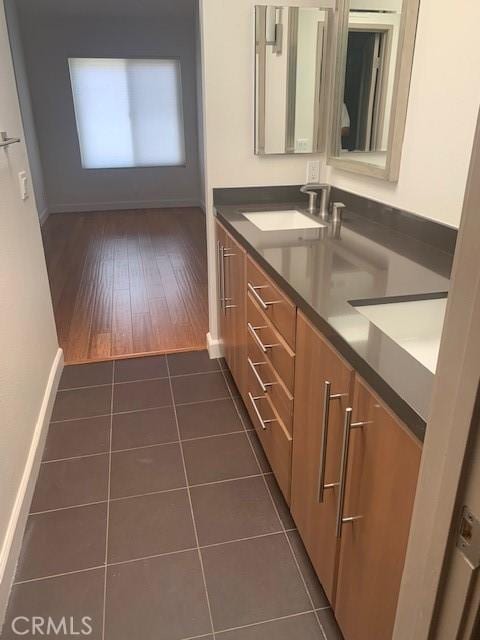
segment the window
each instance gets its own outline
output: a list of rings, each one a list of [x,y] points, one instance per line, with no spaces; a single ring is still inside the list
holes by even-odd
[[[185,146],[184,137],[180,63],[176,60],[142,59],[114,59],[70,58],[69,65],[77,128],[83,167],[87,169],[153,166],[176,166],[185,164]]]

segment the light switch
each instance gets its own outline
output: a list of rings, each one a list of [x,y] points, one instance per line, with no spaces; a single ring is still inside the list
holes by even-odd
[[[26,200],[28,197],[28,179],[26,171],[21,171],[18,175],[19,182],[20,194],[22,200]]]

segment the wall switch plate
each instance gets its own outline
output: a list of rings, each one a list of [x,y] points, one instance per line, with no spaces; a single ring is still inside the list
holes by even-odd
[[[307,171],[306,182],[310,184],[319,183],[320,179],[320,160],[312,160],[307,163]]]
[[[21,171],[18,175],[19,183],[20,195],[22,200],[26,200],[28,197],[28,179],[26,171]]]

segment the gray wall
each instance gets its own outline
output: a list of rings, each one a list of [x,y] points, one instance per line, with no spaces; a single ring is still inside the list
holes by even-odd
[[[27,73],[18,19],[18,14],[14,0],[5,0],[5,12],[7,20],[11,51],[14,64],[15,77],[21,109],[21,113],[30,166],[32,185],[39,217],[42,222],[47,214],[47,202],[44,183],[43,171],[32,109],[30,90],[28,84]]]
[[[157,2],[156,9],[142,12],[142,3],[133,4],[135,16],[101,12],[96,16],[94,11],[81,12],[82,3],[78,3],[79,13],[60,12],[50,11],[43,13],[37,7],[32,11],[32,3],[25,0],[19,0],[19,19],[38,139],[43,167],[49,212],[185,205],[198,204],[201,200],[199,168],[196,73],[195,21],[195,2],[186,0],[179,3],[180,11],[162,15],[162,2]],[[82,169],[76,128],[67,59],[81,57],[150,57],[181,58],[182,72],[186,149],[186,167],[165,167],[95,170]]]

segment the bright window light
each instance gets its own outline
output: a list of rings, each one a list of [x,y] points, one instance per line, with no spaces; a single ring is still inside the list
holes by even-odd
[[[70,58],[69,65],[79,142],[83,167],[87,169],[153,166],[176,166],[185,164],[185,151],[180,63],[176,60],[144,59],[114,59]]]

